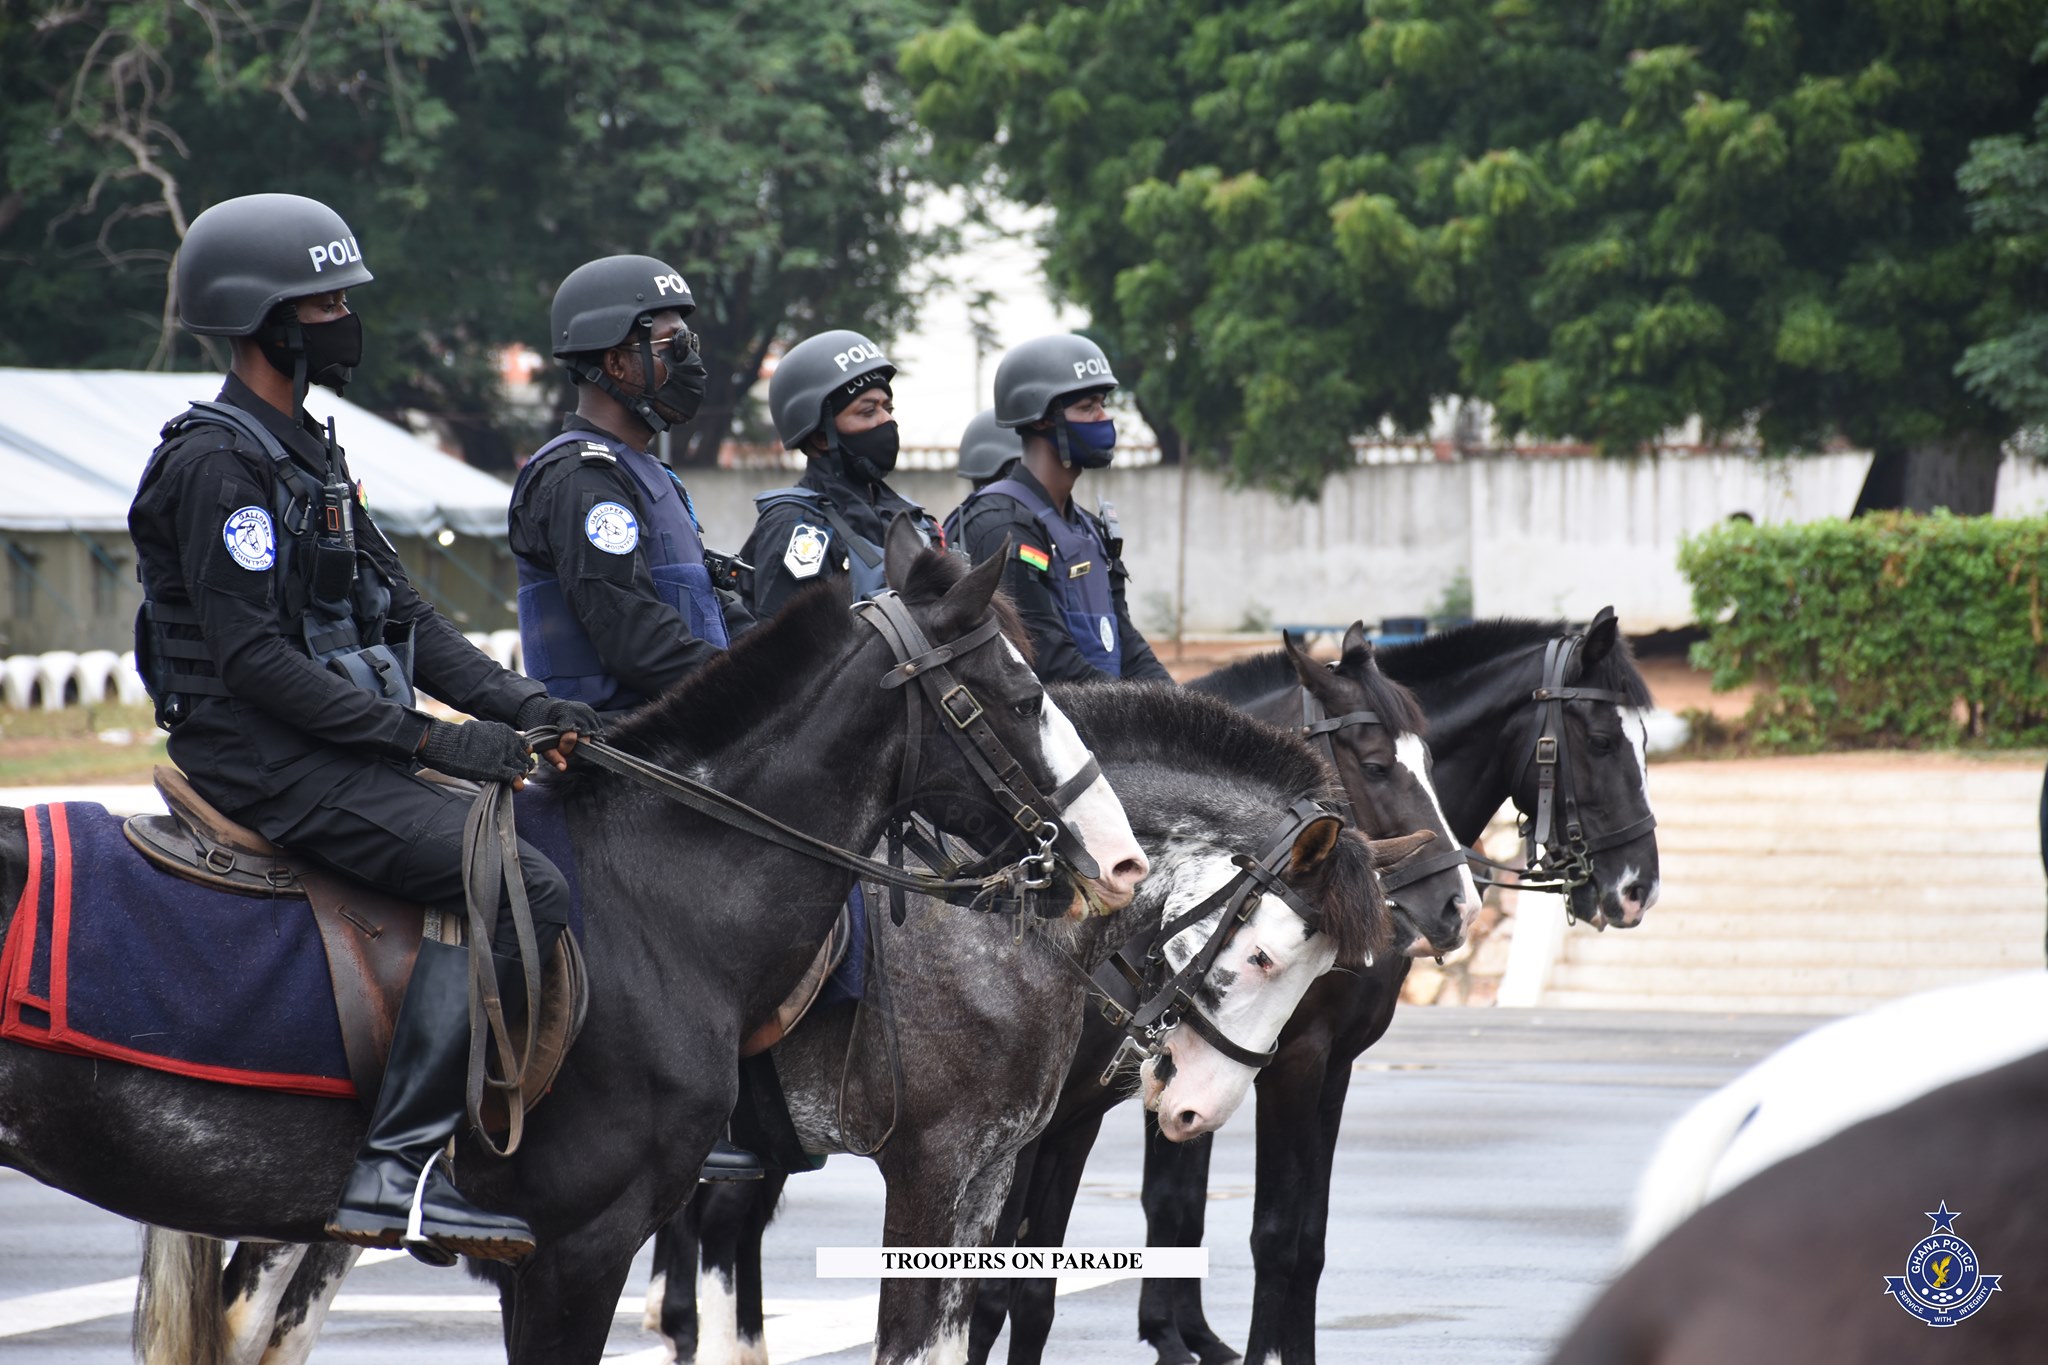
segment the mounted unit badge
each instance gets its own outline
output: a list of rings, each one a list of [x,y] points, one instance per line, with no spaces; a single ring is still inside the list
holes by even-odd
[[[594,505],[586,515],[585,532],[591,544],[606,554],[627,555],[637,547],[639,530],[634,513],[622,504],[608,501]]]
[[[1116,637],[1112,618],[1106,615],[1100,617],[1098,622],[1100,638],[1104,651],[1112,654],[1116,653]]]
[[[275,539],[271,519],[266,509],[251,505],[236,510],[225,521],[223,535],[226,549],[237,564],[248,571],[265,571],[274,565],[276,557]]]
[[[802,579],[816,576],[822,567],[830,536],[829,531],[806,523],[798,523],[793,529],[783,559],[784,565],[793,578]]]
[[[1937,1210],[1926,1214],[1935,1224],[1932,1233],[1915,1244],[1908,1255],[1906,1276],[1885,1276],[1885,1293],[1911,1314],[1931,1327],[1953,1327],[1982,1308],[1992,1293],[2000,1291],[2000,1275],[1983,1273],[1972,1247],[1955,1233],[1952,1226],[1960,1214],[1947,1210],[1944,1199]]]

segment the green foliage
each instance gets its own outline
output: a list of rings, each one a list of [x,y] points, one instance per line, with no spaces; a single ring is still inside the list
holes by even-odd
[[[2032,427],[2048,425],[2048,98],[2035,111],[2031,135],[2012,133],[1977,140],[1957,179],[1967,195],[1971,221],[1988,248],[1990,288],[1977,318],[1986,336],[1967,349],[1955,369],[1971,391],[1996,404]],[[2036,51],[2036,63],[2048,58],[2048,43]]]
[[[1692,583],[1695,618],[1709,627],[1709,638],[1695,647],[1694,663],[1710,669],[1719,691],[1754,682],[1763,686],[1750,718],[1755,742],[1766,748],[1947,744],[1966,738],[2003,748],[2048,742],[2048,644],[2044,644],[2043,574],[2048,571],[2048,519],[1998,520],[1937,512],[1924,517],[1902,512],[1773,528],[1733,522],[1688,540],[1678,565]],[[1969,718],[1958,725],[1959,702]]]
[[[649,6],[606,0],[565,7],[536,0],[469,0],[450,7],[405,0],[27,0],[0,12],[0,363],[47,365],[195,365],[197,345],[167,326],[166,266],[187,221],[211,202],[258,189],[321,196],[351,221],[378,281],[358,294],[370,344],[353,396],[382,408],[419,407],[454,420],[487,464],[510,454],[494,351],[520,340],[546,355],[547,302],[560,276],[596,255],[631,251],[663,255],[691,279],[712,380],[695,432],[718,439],[771,339],[829,325],[895,331],[913,304],[906,271],[931,242],[903,226],[916,167],[895,53],[934,14],[927,0],[855,0],[832,6]]]

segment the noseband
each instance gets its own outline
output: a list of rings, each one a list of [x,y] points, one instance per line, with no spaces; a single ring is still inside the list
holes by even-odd
[[[1192,994],[1242,926],[1250,920],[1266,894],[1274,895],[1303,921],[1310,935],[1320,930],[1321,917],[1278,875],[1300,837],[1314,822],[1331,817],[1332,809],[1305,795],[1292,802],[1259,859],[1236,855],[1237,874],[1185,913],[1129,941],[1093,973],[1093,982],[1103,996],[1103,1016],[1127,1035],[1099,1081],[1106,1086],[1128,1056],[1162,1053],[1164,1034],[1183,1023],[1231,1060],[1259,1069],[1275,1057],[1278,1045],[1257,1051],[1230,1040],[1217,1023],[1202,1011]],[[1222,918],[1202,948],[1178,971],[1167,977],[1166,947],[1176,937],[1222,907]]]
[[[1540,728],[1534,745],[1517,770],[1512,789],[1519,789],[1533,763],[1537,773],[1537,804],[1533,814],[1518,814],[1517,827],[1524,844],[1524,867],[1520,869],[1470,853],[1471,860],[1499,871],[1516,873],[1518,889],[1567,894],[1593,881],[1592,855],[1636,839],[1656,828],[1653,812],[1613,830],[1589,835],[1580,819],[1564,720],[1564,703],[1579,700],[1629,705],[1629,698],[1615,690],[1564,685],[1564,678],[1586,641],[1582,631],[1554,638],[1547,642],[1540,684],[1529,699],[1540,708]],[[1489,886],[1498,879],[1484,879]]]
[[[1352,726],[1385,725],[1375,711],[1363,710],[1329,718],[1321,700],[1305,686],[1298,686],[1301,700],[1302,720],[1299,733],[1302,739],[1324,759],[1343,791],[1342,773],[1337,763],[1334,735]],[[1382,888],[1392,900],[1396,891],[1438,872],[1458,867],[1467,861],[1468,852],[1451,837],[1447,847],[1424,845],[1378,873]],[[1338,804],[1346,825],[1357,829],[1355,808],[1347,793]]]

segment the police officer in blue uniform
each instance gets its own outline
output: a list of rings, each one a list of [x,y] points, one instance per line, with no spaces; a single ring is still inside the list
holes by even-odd
[[[1018,433],[998,426],[994,408],[989,408],[976,415],[964,430],[960,444],[956,475],[971,482],[970,496],[1007,475],[1024,450]],[[960,519],[965,502],[951,511],[942,524],[948,545],[958,548],[962,543]]]
[[[691,498],[674,472],[649,451],[658,434],[695,417],[707,374],[686,321],[695,304],[682,276],[656,257],[619,254],[587,263],[562,280],[551,306],[551,348],[575,380],[578,405],[559,434],[540,448],[518,475],[509,512],[509,542],[520,572],[519,615],[525,669],[555,696],[575,698],[606,714],[622,712],[667,690],[752,622],[736,595],[716,591]]]
[[[541,684],[501,669],[420,597],[359,495],[331,423],[321,426],[302,407],[309,383],[340,391],[362,356],[362,329],[345,293],[372,280],[357,241],[339,214],[310,198],[264,193],[215,204],[192,222],[175,264],[180,321],[190,332],[233,339],[233,368],[218,397],[172,420],[146,467],[129,516],[145,598],[137,623],[137,657],[175,761],[208,800],[283,847],[389,892],[459,912],[464,902],[461,850],[469,798],[415,775],[422,764],[459,778],[523,782],[532,757],[519,731],[546,724],[565,730],[554,763],[598,723],[589,706],[549,697]],[[423,1259],[451,1265],[456,1254],[515,1260],[535,1244],[522,1219],[472,1206],[436,1156],[463,1118],[469,1023],[469,949],[424,943],[399,1013],[381,1090],[327,1232],[357,1246],[399,1247],[417,1201],[422,1240],[405,1244]],[[567,923],[568,891],[560,871],[524,842],[519,858],[544,959]],[[510,913],[492,944],[502,991],[515,1010],[526,1003]],[[432,718],[415,706],[414,687],[481,719],[458,724]]]
[[[1044,681],[1083,681],[1110,678],[1171,681],[1129,616],[1121,538],[1111,518],[1088,513],[1072,497],[1083,470],[1108,466],[1115,446],[1115,429],[1102,401],[1118,384],[1102,349],[1082,336],[1064,334],[1036,339],[1010,350],[998,367],[995,383],[995,423],[1022,436],[1023,452],[1012,471],[969,496],[957,513],[966,551],[976,563],[1009,549],[1002,585],[1021,613],[1034,641],[1036,671]]]
[[[707,375],[687,320],[695,301],[682,276],[657,257],[618,254],[584,264],[562,280],[551,306],[551,345],[576,384],[577,408],[563,420],[564,431],[541,447],[518,474],[509,511],[509,541],[520,572],[519,613],[524,666],[555,695],[582,700],[604,715],[618,714],[662,693],[722,649],[753,621],[736,593],[716,589],[692,501],[677,475],[649,451],[657,435],[696,416]],[[721,1140],[705,1161],[702,1179],[759,1179],[764,1170],[755,1156]]]
[[[922,508],[898,495],[886,482],[899,454],[891,384],[895,371],[877,344],[857,332],[836,329],[804,340],[781,358],[770,380],[770,415],[786,448],[804,450],[809,463],[798,485],[757,495],[757,522],[739,557],[754,566],[751,605],[755,616],[765,621],[801,589],[817,581],[850,578],[853,599],[865,599],[885,587],[882,548],[888,525],[899,513],[911,513],[930,545],[944,544],[939,526]]]

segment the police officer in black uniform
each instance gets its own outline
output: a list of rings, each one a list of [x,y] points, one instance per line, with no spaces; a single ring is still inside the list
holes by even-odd
[[[1102,400],[1118,384],[1102,350],[1083,336],[1064,334],[1036,339],[1010,350],[998,367],[995,383],[995,423],[1023,436],[1023,454],[1010,473],[970,495],[957,512],[967,553],[976,563],[1009,550],[1002,584],[1022,614],[1034,642],[1036,671],[1044,681],[1082,681],[1108,678],[1171,681],[1129,616],[1120,536],[1106,505],[1103,517],[1084,511],[1072,497],[1082,471],[1109,465],[1117,436]]]
[[[782,357],[771,377],[769,403],[776,429],[786,448],[804,450],[809,464],[798,485],[757,495],[757,521],[740,557],[754,566],[751,605],[755,617],[766,621],[801,588],[822,579],[850,578],[854,600],[863,600],[885,587],[882,547],[888,526],[898,513],[912,513],[929,544],[944,544],[939,526],[921,507],[899,496],[885,481],[897,462],[898,440],[890,382],[896,372],[875,343],[859,333],[836,329],[804,340]]]
[[[1022,455],[1022,441],[1016,432],[1003,429],[997,423],[994,408],[989,408],[976,415],[963,432],[956,471],[958,476],[971,482],[970,496],[997,480],[1008,476],[1012,466]],[[964,501],[945,518],[943,528],[948,546],[962,546],[960,515],[965,506]]]
[[[303,411],[309,382],[340,390],[361,358],[361,326],[344,293],[373,279],[352,232],[328,206],[297,196],[264,193],[212,206],[191,224],[175,265],[181,323],[191,332],[233,338],[233,369],[218,397],[172,420],[145,470],[129,517],[146,600],[138,620],[138,658],[175,760],[206,798],[279,845],[390,892],[458,911],[465,900],[460,856],[468,799],[414,775],[422,763],[455,777],[523,782],[532,756],[517,727],[592,733],[596,715],[493,663],[419,596],[361,499],[333,433]],[[417,1201],[421,1239],[404,1243],[423,1259],[452,1265],[455,1253],[512,1260],[533,1249],[524,1221],[469,1204],[436,1156],[463,1118],[469,1019],[468,955],[464,948],[424,943],[398,1017],[381,1090],[328,1232],[354,1245],[399,1247]],[[520,861],[544,958],[565,926],[569,895],[560,871],[523,842]],[[508,1002],[525,1005],[510,913],[491,946]],[[452,724],[415,707],[413,686],[482,719]],[[552,757],[558,767],[575,740],[566,733]]]
[[[676,473],[649,452],[658,433],[692,420],[702,400],[706,371],[687,321],[695,302],[682,276],[656,257],[620,254],[587,263],[562,280],[551,307],[551,346],[576,383],[577,408],[520,471],[509,511],[509,540],[520,572],[519,613],[525,668],[556,696],[578,699],[606,714],[623,711],[668,689],[752,622],[736,594],[719,595],[691,499]]]
[[[583,701],[605,715],[619,713],[667,690],[753,622],[736,592],[716,589],[712,569],[722,558],[705,551],[693,504],[678,475],[650,452],[657,434],[695,417],[707,374],[687,320],[695,304],[684,278],[661,259],[619,254],[587,263],[561,281],[551,307],[551,347],[576,382],[577,408],[521,470],[509,512],[509,541],[520,571],[519,616],[525,669],[554,695]],[[753,1155],[721,1139],[706,1159],[701,1179],[759,1179],[764,1169]]]

